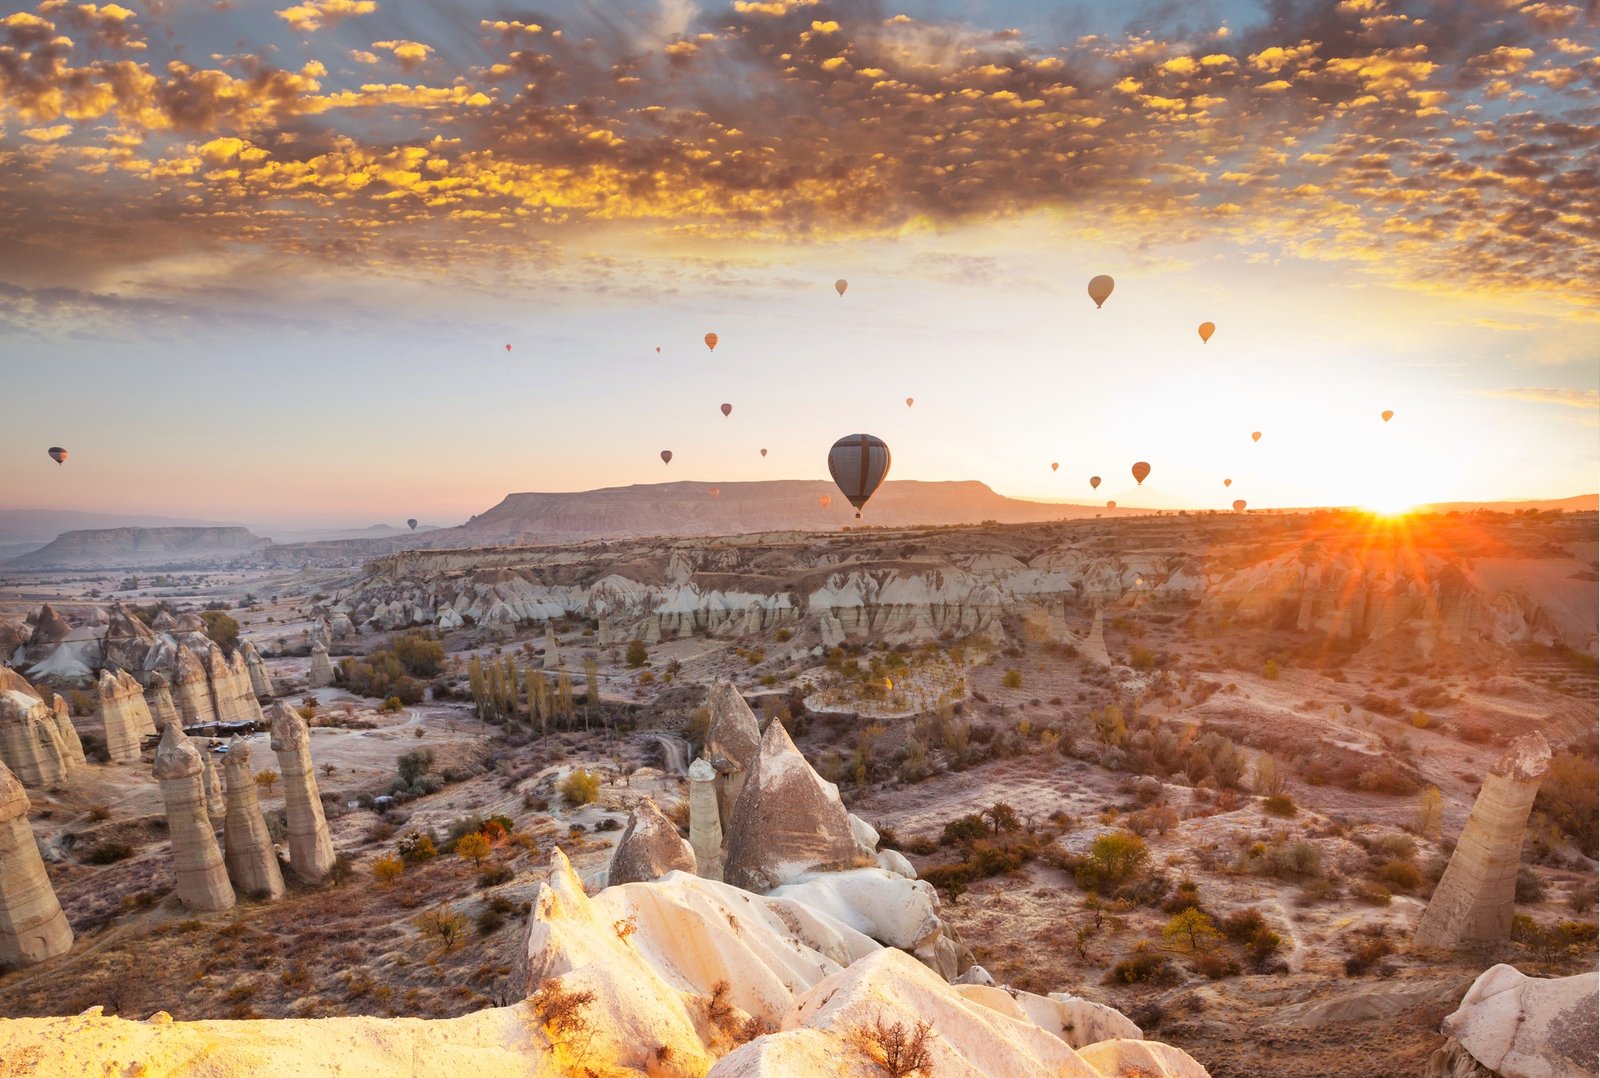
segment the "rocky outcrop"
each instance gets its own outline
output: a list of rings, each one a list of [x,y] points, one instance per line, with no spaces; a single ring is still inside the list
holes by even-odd
[[[277,757],[285,793],[286,820],[291,870],[303,882],[319,885],[327,876],[336,861],[318,789],[310,749],[310,732],[302,717],[285,703],[279,700],[270,710],[271,747]]]
[[[105,633],[102,651],[102,660],[106,666],[138,675],[145,671],[152,652],[158,643],[156,633],[121,603],[113,604]]]
[[[258,701],[270,700],[274,694],[273,684],[264,662],[252,641],[246,640],[241,644],[240,648],[246,667],[251,690]]]
[[[611,859],[607,882],[611,885],[655,880],[671,871],[696,872],[696,857],[689,844],[679,834],[675,825],[663,814],[652,799],[645,797],[633,807],[627,824]]]
[[[234,736],[224,757],[224,770],[226,778],[226,807],[224,827],[224,857],[229,877],[238,892],[255,899],[277,900],[285,893],[285,887],[274,846],[258,802],[257,789],[251,769],[251,746],[240,738]]]
[[[174,700],[181,724],[188,726],[213,723],[217,720],[216,708],[211,694],[209,677],[203,663],[186,644],[178,647],[175,678],[172,685]]]
[[[113,762],[134,760],[140,758],[143,737],[156,733],[154,721],[138,682],[128,672],[102,670],[97,686],[99,711],[108,758]]]
[[[690,789],[690,844],[695,858],[696,870],[703,877],[718,880],[722,880],[722,842],[721,811],[718,803],[716,785],[718,776],[714,767],[703,757],[694,761],[687,770]]]
[[[243,654],[236,652],[230,660],[217,645],[212,644],[207,652],[205,664],[210,683],[213,706],[219,721],[225,723],[261,722],[263,716],[253,690]]]
[[[553,628],[547,626],[546,630],[542,660],[542,668],[547,671],[554,670],[562,665],[560,650]]]
[[[730,679],[715,682],[707,695],[709,718],[705,740],[704,755],[718,773],[717,796],[725,833],[748,771],[759,751],[761,736],[758,720]]]
[[[70,708],[65,698],[58,694],[52,694],[51,705],[58,734],[70,760],[70,766],[81,766],[87,762],[81,740],[71,717]]]
[[[146,693],[146,702],[154,723],[158,730],[164,730],[166,726],[180,720],[170,692],[167,678],[159,672],[154,672],[149,677]]]
[[[314,689],[334,684],[334,673],[327,647],[319,636],[312,640],[308,684]]]
[[[192,910],[213,911],[231,908],[235,903],[235,897],[207,808],[203,777],[204,765],[201,754],[178,722],[167,726],[155,754],[154,773],[159,782],[165,806],[179,898]]]
[[[1600,1072],[1597,1044],[1600,1040],[1600,974],[1591,972],[1555,979],[1530,979],[1510,965],[1500,964],[1488,969],[1475,980],[1457,1010],[1444,1019],[1442,1031],[1451,1039],[1429,1059],[1427,1078],[1459,1078],[1480,1073],[1510,1078],[1590,1078]]]
[[[66,727],[70,737],[62,731],[56,712],[28,682],[9,668],[0,667],[0,759],[21,782],[29,786],[48,786],[60,781],[82,756],[81,744],[73,747],[76,737],[69,720]]]
[[[7,767],[0,762],[0,965],[26,966],[67,952],[72,946],[72,931],[52,888],[28,821],[28,794]]]
[[[1484,782],[1449,863],[1418,926],[1413,942],[1420,947],[1451,948],[1509,940],[1526,821],[1552,756],[1543,736],[1536,732],[1515,740]]]
[[[761,893],[815,869],[849,867],[861,856],[836,786],[817,775],[793,743],[781,722],[771,722],[748,772],[728,826],[724,877],[730,884]]]
[[[220,777],[212,748],[213,743],[203,741],[198,745],[203,763],[202,783],[205,794],[207,812],[213,822],[222,820],[227,809]]]

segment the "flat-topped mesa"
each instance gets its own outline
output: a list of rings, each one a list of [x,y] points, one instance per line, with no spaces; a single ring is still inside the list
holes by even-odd
[[[52,693],[51,706],[57,731],[71,761],[71,766],[83,766],[86,762],[85,753],[78,733],[72,721],[69,704],[59,693]]]
[[[0,762],[0,964],[16,965],[31,964],[69,951],[74,937],[52,888],[26,816],[31,804],[21,783],[5,765]]]
[[[150,653],[157,643],[156,633],[122,604],[117,603],[112,606],[103,641],[102,661],[107,666],[133,673],[141,673],[146,669]]]
[[[149,677],[146,692],[146,703],[158,731],[164,730],[166,726],[180,721],[178,714],[169,689],[169,683],[165,675],[159,672],[152,672]]]
[[[705,758],[699,758],[690,765],[688,772],[690,791],[690,844],[694,854],[697,874],[705,878],[722,880],[722,850],[723,834],[716,790],[717,774],[715,768]]]
[[[140,756],[143,737],[148,733],[155,733],[154,721],[138,682],[125,671],[102,670],[97,685],[99,711],[108,758],[113,762],[137,760]]]
[[[155,754],[154,773],[159,782],[165,805],[176,875],[178,896],[185,905],[194,910],[215,911],[231,908],[236,900],[207,808],[203,777],[204,763],[200,752],[184,732],[180,722],[167,725]]]
[[[178,649],[173,695],[180,721],[184,726],[189,726],[214,723],[217,719],[215,707],[211,694],[209,678],[202,662],[186,644]]]
[[[253,898],[275,900],[283,896],[286,890],[272,840],[259,805],[256,786],[250,763],[252,750],[249,744],[235,736],[222,760],[226,781],[226,809],[224,825],[224,858],[229,877],[237,891]]]
[[[329,656],[327,645],[319,636],[313,636],[311,647],[311,657],[307,683],[313,688],[325,687],[334,684],[334,671]]]
[[[822,779],[808,764],[778,720],[770,723],[749,769],[729,824],[724,876],[727,882],[745,890],[764,892],[785,883],[810,870],[853,866],[861,856],[836,786]]]
[[[1416,930],[1415,945],[1446,949],[1502,942],[1509,939],[1514,911],[1516,886],[1526,822],[1552,756],[1544,736],[1536,732],[1515,739],[1485,780],[1446,869]]]
[[[240,649],[244,659],[252,691],[258,701],[270,700],[274,694],[274,688],[268,671],[262,658],[252,641],[246,640],[241,645]]]
[[[302,881],[313,884],[322,882],[334,866],[335,857],[317,786],[311,754],[309,729],[299,714],[282,701],[277,701],[269,710],[272,748],[278,759],[284,787],[291,871]]]
[[[0,666],[0,761],[7,765],[19,781],[30,786],[48,786],[61,780],[81,756],[81,745],[75,755],[68,739],[61,733],[56,712],[26,680],[9,668]]]
[[[671,871],[696,872],[696,856],[689,843],[680,836],[675,825],[663,814],[653,800],[647,797],[635,805],[611,859],[607,882],[611,885],[655,880]]]
[[[731,680],[723,679],[713,684],[706,699],[709,718],[705,740],[704,755],[718,774],[717,795],[723,830],[727,831],[733,810],[747,777],[747,772],[761,748],[761,731],[756,717]]]

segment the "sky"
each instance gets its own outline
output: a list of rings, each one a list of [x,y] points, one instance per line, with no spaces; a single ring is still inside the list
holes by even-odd
[[[858,2],[465,3],[453,0],[0,4],[0,507],[139,512],[294,525],[458,522],[512,493],[658,482],[825,478],[828,446],[863,430],[889,441],[895,479],[978,479],[1010,497],[1153,507],[1360,505],[1562,497],[1600,488],[1600,29],[1593,5],[1501,0],[1156,3]],[[1100,310],[1085,289],[1102,272],[1117,286]],[[1143,488],[1128,473],[1137,459],[1153,465]]]

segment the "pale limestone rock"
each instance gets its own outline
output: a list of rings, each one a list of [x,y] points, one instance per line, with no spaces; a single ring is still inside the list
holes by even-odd
[[[722,841],[721,812],[718,804],[716,786],[718,776],[714,767],[705,758],[699,758],[688,768],[688,776],[690,787],[690,842],[695,858],[698,874],[705,878],[722,880]]]
[[[14,965],[32,964],[70,950],[74,937],[52,889],[27,818],[30,802],[19,780],[0,762],[0,963]]]
[[[1526,822],[1550,760],[1550,748],[1541,734],[1535,732],[1516,739],[1483,784],[1450,861],[1417,928],[1414,943],[1420,947],[1450,948],[1509,940],[1515,901],[1515,889]]]
[[[234,736],[224,757],[227,802],[224,829],[225,862],[229,876],[238,891],[249,896],[276,900],[286,892],[275,850],[258,802],[257,789],[250,765],[251,749],[248,743]]]
[[[334,673],[326,645],[320,638],[314,638],[311,647],[311,656],[308,683],[313,688],[325,687],[334,683]]]
[[[653,613],[647,618],[642,638],[647,645],[659,644],[662,638],[662,632],[661,617],[659,613]]]
[[[552,627],[547,626],[546,630],[542,665],[544,670],[554,670],[562,665],[559,647]]]
[[[70,766],[81,766],[87,762],[79,735],[72,720],[68,703],[59,693],[52,694],[51,705],[58,734],[70,760]]]
[[[112,608],[103,641],[102,660],[105,665],[132,673],[140,673],[146,670],[151,651],[157,644],[156,634],[121,603],[116,603]]]
[[[247,661],[242,651],[234,654],[229,661],[229,671],[237,701],[238,710],[249,721],[260,723],[265,719],[256,696]]]
[[[810,870],[850,866],[860,855],[836,786],[817,775],[794,745],[781,722],[771,722],[748,771],[728,827],[728,845],[724,869],[726,881],[743,889],[761,892],[790,881]]]
[[[258,700],[270,700],[274,694],[274,688],[268,671],[262,658],[252,641],[247,640],[240,646],[245,661],[252,692]]]
[[[746,777],[747,770],[759,751],[761,739],[760,727],[755,715],[731,681],[723,679],[714,684],[708,694],[706,705],[710,715],[703,753],[719,774],[717,786],[719,808],[725,832]]]
[[[453,606],[443,606],[438,609],[436,616],[436,623],[439,630],[445,632],[461,629],[465,623],[463,617]]]
[[[232,659],[228,658],[217,645],[213,644],[207,651],[205,663],[210,681],[212,700],[219,721],[225,723],[241,723],[261,720],[261,713],[251,686],[247,667],[242,654],[236,652]]]
[[[599,647],[609,646],[615,642],[615,634],[612,619],[608,616],[603,616],[598,619],[598,625],[596,633],[596,641]]]
[[[660,810],[652,799],[646,797],[635,805],[610,862],[608,885],[652,881],[673,870],[696,873],[696,856],[689,843],[680,836],[675,826]]]
[[[1089,661],[1102,667],[1110,667],[1112,663],[1105,642],[1103,609],[1096,607],[1091,629],[1087,636],[1079,646],[1080,654]]]
[[[321,883],[333,866],[335,857],[317,786],[310,748],[310,734],[304,720],[284,702],[278,701],[270,709],[271,746],[278,759],[284,787],[291,870],[304,882],[314,884]]]
[[[22,783],[32,786],[49,786],[63,778],[74,762],[71,750],[60,732],[56,714],[29,683],[9,667],[0,667],[0,762],[4,762]]]
[[[845,631],[839,619],[831,614],[824,613],[819,619],[819,628],[822,645],[826,648],[832,648],[842,645],[845,641]]]
[[[107,670],[102,670],[97,686],[100,718],[109,759],[114,762],[138,759],[141,753],[142,738],[148,733],[155,733],[154,722],[138,682],[124,671]]]
[[[181,725],[188,726],[214,723],[217,718],[216,711],[212,698],[209,679],[202,662],[186,644],[179,648],[177,656],[177,667],[172,689]]]
[[[196,910],[211,911],[231,908],[235,903],[235,897],[207,808],[203,778],[204,764],[200,752],[184,732],[180,722],[167,725],[155,754],[154,773],[159,782],[165,806],[177,880],[177,893],[186,906]]]
[[[1510,965],[1502,964],[1489,968],[1473,983],[1456,1011],[1444,1019],[1442,1031],[1485,1068],[1502,1078],[1590,1078],[1599,1072],[1597,1009],[1600,1005],[1600,975],[1593,971],[1561,978],[1529,978]]]
[[[197,746],[200,750],[203,765],[202,782],[205,794],[207,812],[213,823],[222,820],[226,811],[226,802],[223,794],[221,782],[212,751],[213,742],[204,742]]]
[[[179,717],[170,692],[167,678],[161,672],[155,672],[150,675],[146,692],[146,702],[154,723],[158,730],[164,730],[167,725],[180,721]]]

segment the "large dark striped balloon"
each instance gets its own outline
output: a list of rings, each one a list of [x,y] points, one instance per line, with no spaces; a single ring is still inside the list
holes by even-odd
[[[882,439],[866,434],[853,434],[838,440],[829,451],[828,462],[831,476],[843,494],[857,510],[856,517],[887,475],[891,461],[889,448]]]

